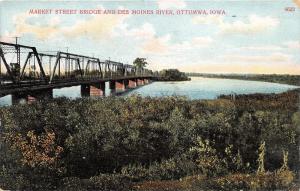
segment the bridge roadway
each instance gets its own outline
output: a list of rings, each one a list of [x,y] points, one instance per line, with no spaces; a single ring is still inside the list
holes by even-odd
[[[125,81],[125,85],[126,84],[126,80],[134,80],[136,84],[138,79],[139,80],[143,80],[142,85],[146,84],[150,82],[152,78],[152,76],[128,76],[124,77],[120,77],[108,78],[99,79],[81,80],[71,81],[73,80],[55,81],[51,83],[51,84],[43,82],[27,82],[29,83],[23,82],[18,84],[0,85],[0,97],[11,94],[23,93],[42,90],[51,89],[56,89],[75,86],[84,85],[89,85],[106,82],[120,82]]]
[[[109,87],[112,92],[125,91],[150,82],[154,76],[152,71],[144,68],[138,68],[134,66],[113,61],[107,60],[102,61],[98,58],[65,52],[58,51],[56,54],[51,54],[39,53],[35,47],[28,46],[3,42],[0,42],[0,97],[7,95],[12,95],[12,102],[17,103],[21,100],[32,102],[40,99],[53,98],[53,89],[75,86],[81,86],[81,96],[101,96],[105,95],[105,82],[109,82]]]

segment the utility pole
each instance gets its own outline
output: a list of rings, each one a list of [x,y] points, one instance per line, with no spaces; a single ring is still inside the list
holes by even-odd
[[[17,65],[13,67],[17,67],[14,69],[18,70],[15,75],[19,75],[18,76],[14,76],[17,78],[18,81],[19,79],[20,76],[19,76],[21,66],[20,61],[20,47],[18,45],[18,39],[21,38],[17,36],[13,37],[15,38],[16,49],[17,53],[16,51],[17,55]]]
[[[69,52],[69,47],[68,46],[64,47],[66,48],[67,56],[66,62],[65,65],[65,75],[68,76],[70,69],[69,70],[70,61],[69,63],[70,59],[70,58],[68,54]]]
[[[17,46],[18,42],[18,39],[21,38],[17,36],[13,38],[15,38],[15,43]]]

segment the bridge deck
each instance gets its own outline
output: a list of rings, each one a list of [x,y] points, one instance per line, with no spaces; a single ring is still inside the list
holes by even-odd
[[[57,80],[50,83],[41,81],[32,81],[24,82],[16,84],[15,83],[9,84],[4,84],[0,85],[0,96],[3,96],[15,93],[18,93],[30,91],[35,91],[47,89],[51,89],[68,87],[81,85],[86,84],[95,84],[103,82],[112,81],[126,80],[144,78],[151,78],[153,77],[148,75],[146,76],[122,76],[110,78],[101,78],[95,79],[97,78],[91,79],[80,79],[76,80],[72,79],[68,80]]]

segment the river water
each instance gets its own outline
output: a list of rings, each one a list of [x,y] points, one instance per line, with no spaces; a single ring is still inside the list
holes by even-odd
[[[192,77],[191,81],[173,82],[154,82],[150,84],[143,86],[126,93],[122,96],[129,96],[134,94],[138,94],[142,96],[160,97],[163,96],[185,96],[190,99],[216,99],[219,95],[224,94],[233,94],[231,93],[240,94],[265,93],[279,93],[287,91],[292,89],[299,88],[298,86],[256,81],[235,80],[231,79],[204,78],[201,77]],[[54,89],[53,94],[54,97],[58,97],[65,96],[71,98],[76,98],[80,97],[80,86],[71,87],[59,89]],[[10,95],[0,98],[0,106],[7,105],[11,105],[11,96]],[[106,85],[106,95],[110,94],[108,83]]]
[[[300,88],[297,86],[265,82],[255,81],[238,80],[228,79],[206,78],[198,77],[192,77],[191,81],[175,82],[155,82],[149,85],[141,87],[130,92],[126,95],[139,94],[145,96],[157,97],[164,96],[174,96],[172,95],[181,96],[185,96],[191,99],[216,99],[219,95],[224,94],[233,94],[231,93],[240,94],[267,93],[281,93],[291,89]]]

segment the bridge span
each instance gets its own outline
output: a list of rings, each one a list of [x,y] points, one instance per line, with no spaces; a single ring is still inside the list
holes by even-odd
[[[143,68],[138,68],[132,65],[125,64],[109,60],[101,60],[98,58],[66,52],[59,51],[55,54],[41,53],[34,47],[4,42],[0,42],[0,97],[8,95],[12,95],[12,102],[17,103],[21,100],[32,102],[40,99],[53,98],[53,89],[75,86],[81,86],[81,96],[91,96],[96,97],[105,95],[105,84],[109,83],[109,88],[113,93],[123,91],[137,87],[148,83],[154,78],[155,74],[150,70]]]

